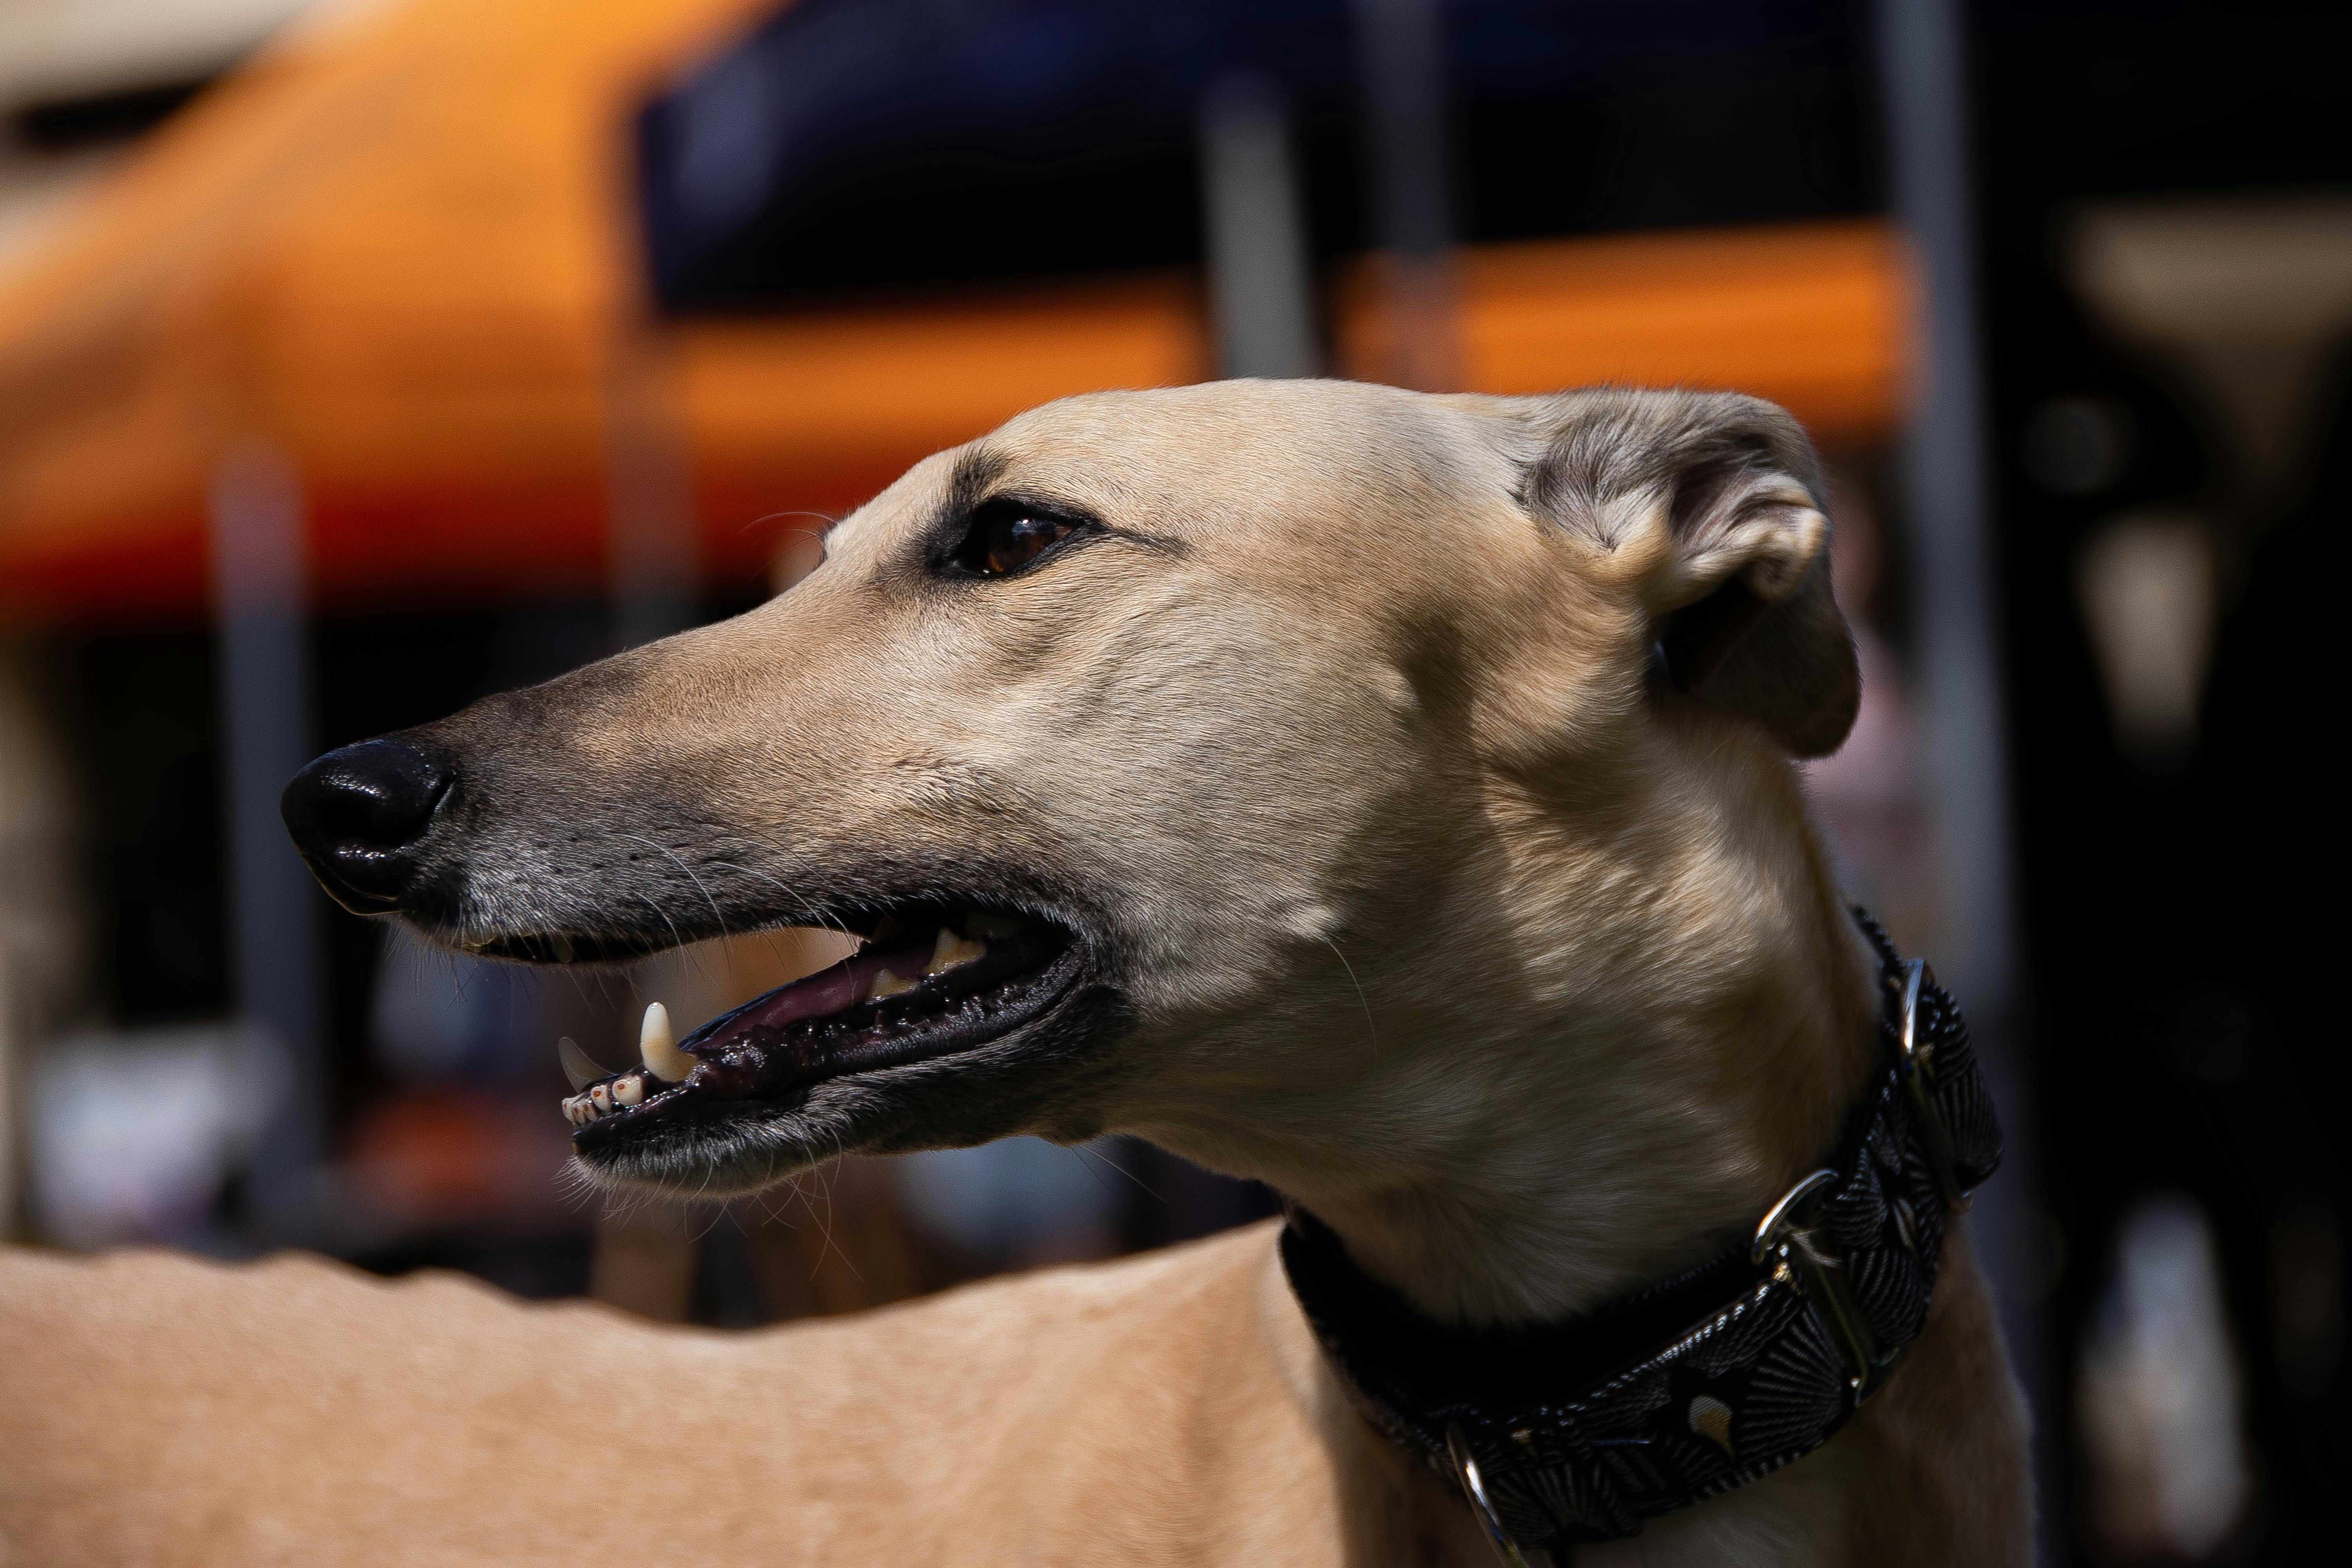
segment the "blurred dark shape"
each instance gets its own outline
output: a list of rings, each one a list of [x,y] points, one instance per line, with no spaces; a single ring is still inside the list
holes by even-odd
[[[2021,457],[2035,480],[2060,494],[2084,495],[2105,489],[2121,474],[2129,459],[2132,437],[2128,412],[2108,400],[2087,397],[2052,398],[2032,411],[2021,437]]]
[[[2328,260],[2293,236],[2352,184],[2352,151],[2333,105],[2352,17],[2338,5],[1993,2],[1973,13],[1990,416],[2028,1047],[2022,1058],[2040,1126],[2042,1195],[2074,1261],[2058,1275],[2048,1308],[2053,1363],[2064,1368],[2097,1321],[2107,1283],[2098,1265],[2150,1190],[2178,1192],[2207,1216],[2224,1322],[2242,1382],[2247,1459],[2263,1481],[2244,1530],[2210,1547],[2224,1559],[2294,1561],[2340,1551],[2340,1479],[2352,1463],[2346,1379],[2324,1300],[2352,1185],[2336,1111],[2352,1089],[2324,982],[2333,775],[2321,637],[2333,622],[2351,478],[2344,336],[2310,308],[2326,291],[2280,278]],[[2194,520],[2210,568],[2210,652],[2200,681],[2175,616],[2162,766],[2117,721],[2118,646],[2095,630],[2078,566],[2111,528]],[[2050,462],[2051,406],[2091,407],[2125,439],[2072,484]],[[2303,312],[2300,339],[2246,355],[2238,326]],[[2083,1383],[2057,1376],[2044,1430],[2084,1431]],[[2079,1455],[2043,1508],[2073,1509],[2094,1491]],[[2223,365],[2255,402],[2219,393],[2210,367]],[[2093,1556],[2086,1531],[2067,1531],[2074,1561]],[[2259,448],[2293,454],[2268,479]],[[2174,533],[2171,574],[2194,555]],[[2183,303],[2209,327],[2179,331]]]
[[[216,658],[209,636],[182,628],[113,628],[72,631],[50,637],[42,650],[46,704],[77,784],[89,792],[89,836],[81,847],[98,923],[97,986],[115,1023],[131,1027],[166,1025],[219,1016],[228,1008],[227,947],[222,912],[226,896],[218,752]]]
[[[212,79],[208,78],[142,86],[40,101],[19,108],[13,117],[16,134],[25,145],[42,153],[56,153],[132,139],[154,128],[185,105]]]
[[[1367,179],[1361,19],[1382,9],[1338,0],[1224,0],[1167,9],[1087,0],[803,0],[706,63],[647,109],[639,122],[639,171],[656,293],[672,311],[736,311],[885,289],[1194,264],[1203,254],[1194,120],[1211,85],[1241,71],[1280,84],[1289,101],[1314,256],[1320,261],[1372,247],[1393,227],[1406,247],[1620,228],[1861,212],[1873,205],[1877,176],[1866,112],[1868,42],[1852,8],[1830,0],[1625,5],[1593,0],[1474,0],[1428,10],[1441,28],[1444,107],[1410,105],[1399,156],[1428,157],[1458,191],[1457,212],[1377,218]],[[1453,130],[1448,144],[1425,154],[1417,144],[1433,119]]]
[[[2293,1394],[2307,1398],[2324,1390],[2339,1371],[2344,1352],[2344,1248],[2342,1217],[2326,1198],[2311,1193],[2284,1194],[2272,1233],[2272,1281],[2274,1352],[2279,1377]]]

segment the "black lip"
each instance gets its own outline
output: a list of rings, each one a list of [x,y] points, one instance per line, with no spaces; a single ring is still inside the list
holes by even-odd
[[[901,995],[775,1026],[760,1016],[788,987],[780,987],[705,1024],[679,1045],[698,1062],[684,1081],[575,1130],[573,1145],[583,1156],[613,1150],[680,1121],[791,1111],[820,1083],[975,1052],[1041,1019],[1075,989],[1088,966],[1085,945],[1072,931],[1055,923],[1031,920],[1019,938],[992,940],[991,957]]]

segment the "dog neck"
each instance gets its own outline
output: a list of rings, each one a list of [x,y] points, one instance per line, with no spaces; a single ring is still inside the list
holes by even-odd
[[[1528,831],[1510,836],[1511,883],[1538,889],[1494,941],[1520,958],[1517,984],[1481,989],[1478,1005],[1428,1016],[1386,1007],[1379,1051],[1395,1064],[1329,1124],[1360,1129],[1360,1143],[1265,1162],[1257,1173],[1326,1221],[1360,1267],[1435,1318],[1465,1322],[1540,1321],[1573,1315],[1695,1265],[1753,1225],[1797,1176],[1822,1161],[1876,1059],[1874,963],[1845,908],[1789,765],[1776,757],[1752,757],[1616,816],[1632,825],[1612,839],[1539,830],[1559,818],[1552,802],[1520,802]]]

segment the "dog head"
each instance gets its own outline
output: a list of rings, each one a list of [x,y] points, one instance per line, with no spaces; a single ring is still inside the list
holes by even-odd
[[[1695,828],[1724,789],[1761,789],[1842,740],[1858,700],[1853,648],[1829,590],[1822,489],[1804,436],[1784,413],[1748,397],[1601,390],[1529,399],[1432,396],[1347,383],[1234,383],[1066,399],[919,465],[833,531],[821,566],[766,605],[317,762],[288,789],[285,813],[305,856],[338,899],[476,953],[542,963],[599,963],[759,927],[836,925],[866,938],[859,956],[719,1019],[612,1091],[575,1136],[580,1161],[600,1175],[696,1191],[745,1190],[840,1152],[965,1144],[1026,1131],[1070,1142],[1112,1128],[1144,1132],[1212,1163],[1277,1179],[1444,1146],[1445,1114],[1507,1089],[1527,1020],[1633,984],[1688,856],[1720,853],[1737,827]]]

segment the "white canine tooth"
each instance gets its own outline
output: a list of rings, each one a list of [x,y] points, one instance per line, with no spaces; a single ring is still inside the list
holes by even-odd
[[[642,1075],[634,1074],[615,1080],[611,1087],[611,1094],[615,1104],[623,1106],[633,1106],[642,1102],[645,1092],[645,1080]]]
[[[983,942],[964,940],[950,929],[942,926],[937,934],[934,952],[925,970],[926,974],[935,975],[986,956],[987,947]]]
[[[676,1047],[667,1009],[658,1002],[648,1005],[642,1026],[640,1046],[644,1065],[656,1078],[668,1083],[681,1082],[695,1067],[695,1058]]]
[[[881,999],[913,989],[913,982],[902,979],[890,970],[886,968],[878,971],[869,984],[866,993],[868,999]]]
[[[977,938],[1003,938],[1017,934],[1021,929],[1021,922],[1013,918],[985,910],[971,910],[967,913],[963,922],[965,931]]]
[[[559,1039],[557,1047],[560,1062],[573,1089],[582,1090],[596,1079],[611,1076],[610,1072],[593,1060],[569,1036]]]

